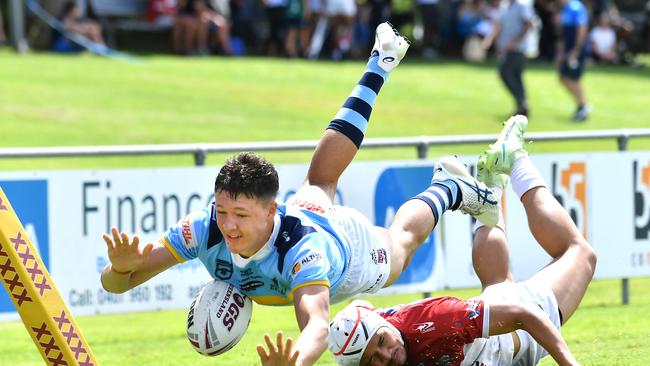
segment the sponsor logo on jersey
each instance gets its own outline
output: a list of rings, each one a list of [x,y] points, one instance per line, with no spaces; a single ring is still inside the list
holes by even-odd
[[[265,284],[261,281],[257,280],[253,280],[251,281],[245,282],[240,284],[240,289],[245,292],[253,291],[260,287],[261,287]]]
[[[288,286],[280,284],[280,282],[275,278],[273,278],[270,287],[272,291],[274,291],[278,292],[282,295],[285,296],[289,289]]]
[[[475,300],[469,300],[467,301],[468,305],[466,309],[467,313],[467,318],[470,320],[478,318],[481,314],[481,312],[479,308],[480,304],[480,302]]]
[[[423,334],[430,332],[436,329],[433,322],[423,322],[421,323],[414,324],[414,327],[417,332],[418,331]]]
[[[582,233],[584,237],[587,237],[587,198],[586,196],[587,188],[586,162],[570,162],[567,166],[563,167],[554,162],[552,165],[552,193],[561,205],[565,208],[576,225]]]
[[[371,258],[374,264],[386,264],[387,262],[387,254],[386,250],[382,248],[383,249],[376,249],[378,250],[373,249],[371,253]]]
[[[189,249],[198,246],[193,234],[189,214],[182,219],[181,227],[182,225],[182,232],[185,243],[185,247]]]
[[[299,263],[294,263],[296,264],[292,267],[291,274],[291,275],[295,277],[295,275],[299,272],[301,268],[301,264]]]
[[[323,214],[325,213],[325,209],[320,205],[316,203],[310,201],[300,200],[295,200],[293,204],[312,212],[318,213],[319,214]]]
[[[650,236],[650,162],[645,162],[645,164],[634,159],[632,168],[633,172],[634,216],[634,224],[635,240],[647,240]]]
[[[310,253],[297,260],[292,268],[291,272],[291,276],[294,278],[301,271],[308,268],[312,268],[322,262],[322,255],[319,253]]]
[[[232,263],[224,260],[218,259],[217,260],[216,266],[214,274],[218,279],[223,280],[227,280],[231,278],[232,276],[233,268]]]

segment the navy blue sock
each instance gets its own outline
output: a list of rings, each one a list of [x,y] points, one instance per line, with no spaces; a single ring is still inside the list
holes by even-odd
[[[435,222],[438,223],[441,216],[447,210],[456,210],[460,205],[461,201],[461,197],[458,186],[453,180],[446,180],[442,181],[435,181],[428,189],[412,198],[421,200],[428,204],[431,209],[435,219]]]
[[[369,122],[370,116],[378,94],[381,88],[388,77],[389,73],[380,68],[377,64],[378,56],[373,54],[369,60],[364,73],[360,80],[327,128],[338,131],[346,136],[359,148],[362,142]]]

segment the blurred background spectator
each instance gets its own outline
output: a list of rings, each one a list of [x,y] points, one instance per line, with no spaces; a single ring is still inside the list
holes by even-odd
[[[0,9],[0,46],[2,46],[6,44],[7,42],[6,34],[4,29],[4,25],[2,9]]]
[[[268,34],[265,43],[265,51],[267,55],[284,56],[286,29],[286,11],[288,0],[263,0],[265,6],[268,25]]]
[[[285,46],[286,55],[291,58],[305,55],[308,47],[309,40],[308,38],[309,34],[305,31],[307,27],[307,19],[309,16],[310,9],[308,0],[288,0],[286,11],[287,32]]]
[[[422,50],[421,55],[425,58],[432,59],[438,57],[440,45],[440,32],[438,8],[439,0],[416,0],[417,6],[420,16],[422,27]]]
[[[102,29],[99,23],[94,20],[81,16],[80,6],[74,1],[67,1],[64,5],[59,19],[64,29],[67,31],[76,33],[88,39],[98,45],[105,46],[105,42],[102,33]],[[52,49],[56,52],[68,53],[80,51],[84,49],[66,38],[63,34],[56,32],[53,39]]]
[[[588,55],[588,46],[587,37],[589,21],[589,16],[586,7],[578,0],[562,0],[563,6],[560,16],[560,22],[562,29],[562,46],[556,56],[556,64],[558,68],[560,80],[562,84],[572,96],[577,104],[577,108],[572,120],[578,122],[586,120],[592,108],[587,104],[586,95],[581,79],[585,68],[585,62]]]
[[[520,0],[507,0],[493,24],[491,33],[484,39],[483,48],[487,50],[495,43],[500,76],[503,83],[514,99],[516,108],[512,115],[520,114],[528,117],[529,109],[523,79],[523,73],[526,61],[526,38],[528,31],[532,28],[534,13],[532,6]]]
[[[596,24],[592,29],[589,35],[589,40],[591,44],[592,56],[596,62],[605,63],[617,63],[618,61],[617,44],[616,33],[611,26],[608,14],[606,13],[601,13]]]
[[[346,57],[351,47],[354,34],[354,21],[357,14],[357,6],[355,0],[326,0],[325,3],[326,14],[329,18],[331,34],[330,35],[331,58],[334,60],[340,60]]]

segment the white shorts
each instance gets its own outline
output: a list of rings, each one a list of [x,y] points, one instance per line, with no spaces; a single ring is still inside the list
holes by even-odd
[[[465,358],[461,365],[473,365],[477,362],[488,365],[501,366],[533,366],[538,364],[540,360],[548,354],[528,333],[522,330],[516,330],[521,343],[518,353],[514,355],[514,343],[511,334],[506,334],[479,339],[472,343],[465,346]],[[491,302],[516,302],[542,308],[559,331],[561,325],[558,307],[556,299],[550,288],[528,281],[516,283],[501,283],[487,287],[481,296],[488,308]],[[486,315],[486,321],[489,325],[489,319]]]
[[[371,294],[376,292],[382,288],[388,279],[390,272],[390,253],[384,242],[379,236],[371,222],[362,214],[351,208],[340,206],[334,206],[330,221],[346,239],[350,247],[350,255],[347,273],[331,299],[331,303],[336,303],[362,293]]]
[[[356,4],[355,0],[325,0],[325,4],[326,14],[329,16],[339,16],[339,15],[351,17],[356,14]]]

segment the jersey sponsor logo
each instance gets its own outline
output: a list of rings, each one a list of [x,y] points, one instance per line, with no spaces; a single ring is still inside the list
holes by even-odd
[[[295,275],[299,272],[301,268],[301,264],[299,263],[294,263],[296,264],[292,267],[291,274],[291,275],[295,277]]]
[[[186,215],[182,220],[182,232],[185,243],[186,248],[191,249],[189,248],[193,248],[197,246],[197,242],[194,240],[194,236],[193,236],[191,223],[189,215]]]
[[[578,228],[582,233],[584,237],[587,237],[587,199],[586,195],[587,189],[587,171],[585,162],[569,162],[567,167],[562,167],[555,163],[552,164],[552,192],[554,196],[558,201],[567,211]]]
[[[364,292],[372,293],[376,292],[374,290],[381,284],[383,283],[382,280],[384,276],[383,274],[379,274],[379,275],[372,286],[371,286],[366,290]]]
[[[470,321],[471,320],[478,318],[481,314],[481,310],[479,309],[480,303],[480,301],[472,300],[468,300],[467,303],[468,304],[466,309],[467,313],[467,317]]]
[[[634,224],[635,240],[647,240],[650,236],[650,160],[644,164],[634,159],[632,168],[633,172],[634,216]]]
[[[218,279],[223,280],[227,280],[231,278],[232,276],[233,268],[232,263],[224,260],[218,259],[217,258],[216,266],[214,274]]]
[[[323,214],[325,213],[325,209],[322,206],[310,201],[300,200],[296,200],[293,204],[312,212]]]
[[[374,264],[386,264],[387,262],[387,254],[386,250],[382,248],[383,249],[376,249],[378,250],[373,249],[371,253],[371,258]]]
[[[289,289],[289,287],[285,285],[283,285],[275,278],[273,278],[270,287],[272,291],[275,291],[280,293],[281,295],[286,296],[287,293]]]
[[[414,324],[414,329],[419,332],[423,334],[430,332],[436,329],[433,322],[424,322],[420,323]]]
[[[319,253],[309,253],[301,258],[296,262],[292,268],[291,273],[292,278],[295,278],[297,274],[301,271],[305,269],[314,267],[322,262],[323,256]]]
[[[265,284],[261,281],[257,280],[254,280],[243,283],[240,284],[240,289],[245,292],[253,291],[260,287],[261,287]]]

